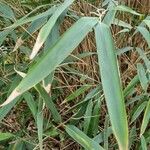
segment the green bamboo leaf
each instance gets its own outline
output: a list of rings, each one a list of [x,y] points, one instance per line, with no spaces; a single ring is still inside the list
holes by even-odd
[[[110,120],[112,125],[113,132],[118,142],[120,149],[125,150],[129,149],[128,148],[128,132],[127,117],[125,107],[123,94],[120,80],[119,75],[117,60],[115,53],[115,49],[112,37],[111,32],[108,26],[102,23],[98,23],[95,28],[96,40],[97,49],[99,62],[100,67],[100,71],[102,82],[104,93],[106,100],[108,111],[110,116]]]
[[[71,112],[72,111],[76,108],[78,108],[84,105],[84,103],[86,103],[90,100],[92,99],[99,94],[100,87],[99,86],[95,88],[90,91],[83,100],[76,104],[66,112]]]
[[[37,110],[37,106],[35,102],[31,93],[29,92],[25,92],[23,95],[23,96],[29,107],[32,113],[35,120],[36,120]]]
[[[15,20],[15,16],[13,11],[12,11],[11,7],[10,7],[7,5],[1,2],[0,3],[0,16],[10,19],[14,21]]]
[[[102,132],[95,136],[95,137],[92,139],[98,143],[100,143],[104,142],[104,131],[102,131]],[[107,131],[107,135],[108,137],[113,134],[112,129],[111,127],[108,127]]]
[[[7,36],[9,34],[16,28],[19,26],[23,26],[21,25],[25,24],[29,22],[33,22],[36,21],[40,19],[42,19],[51,15],[53,15],[51,14],[55,11],[55,7],[53,7],[44,12],[38,15],[32,17],[28,17],[30,13],[26,15],[20,19],[16,21],[10,26],[8,27],[4,30],[0,32],[0,45],[1,45]]]
[[[137,85],[139,82],[139,76],[137,75],[133,77],[133,78],[124,90],[123,93],[124,91],[124,97],[128,96],[133,90],[136,84]]]
[[[79,121],[79,120],[83,118],[84,114],[85,114],[88,103],[89,102],[85,102],[78,110],[72,117],[70,121],[70,124],[76,125]]]
[[[31,13],[28,14],[23,17],[15,22],[13,22],[15,23],[10,26],[5,29],[10,29],[8,30],[13,29],[14,29],[18,27],[18,26],[22,26],[24,24],[35,21],[36,20],[44,17],[51,16],[55,10],[56,8],[55,7],[51,7],[51,8],[44,12],[39,14],[32,17],[28,17]]]
[[[9,112],[16,104],[18,102],[22,99],[20,95],[19,97],[15,98],[14,101],[13,101],[7,105],[1,108],[0,109],[0,121],[2,121],[2,120]],[[8,95],[13,91],[16,86],[20,81],[20,79],[17,75],[13,80],[13,83],[12,81],[10,88],[9,86],[9,90],[8,93],[7,91]]]
[[[134,15],[138,15],[138,16],[142,14],[138,13],[129,7],[122,5],[118,5],[117,7],[116,5],[116,10],[117,10],[130,13]]]
[[[140,82],[142,87],[145,92],[147,91],[148,85],[148,80],[146,76],[146,72],[142,64],[138,63],[137,66],[137,70]]]
[[[9,29],[5,30],[0,32],[0,46],[1,46],[6,38],[13,30]]]
[[[146,66],[149,71],[150,69],[150,62],[145,53],[144,50],[140,49],[141,48],[136,48],[136,49],[139,54],[141,59],[143,59]]]
[[[116,10],[112,9],[110,9],[107,13],[103,20],[103,22],[109,26],[111,26],[111,25],[114,21],[116,13]]]
[[[148,30],[144,27],[140,26],[137,27],[137,32],[138,30],[145,39],[147,43],[149,48],[150,48],[150,34]]]
[[[72,125],[67,125],[66,128],[66,132],[76,141],[87,150],[104,150],[100,145],[93,140],[91,139],[85,134],[80,130],[74,126]]]
[[[98,98],[94,107],[93,106],[93,111],[92,115],[93,117],[91,119],[90,128],[89,135],[93,135],[96,136],[96,135],[98,131],[99,126],[100,112],[101,108],[100,110],[101,102],[101,98]]]
[[[44,88],[39,84],[35,86],[37,87],[36,88],[45,102],[46,105],[49,109],[53,117],[55,122],[57,123],[61,122],[61,117],[58,111],[57,110],[55,105],[53,101],[52,100],[52,99],[48,94]]]
[[[130,131],[129,138],[129,150],[133,148],[132,147],[137,140],[136,136],[137,137],[138,136],[136,132],[136,126],[133,126]]]
[[[92,86],[85,85],[81,87],[69,95],[64,102],[69,102],[76,98],[77,97],[82,94]]]
[[[150,20],[146,19],[144,19],[143,21],[150,29]]]
[[[43,18],[38,19],[32,22],[30,26],[28,27],[24,33],[22,33],[21,37],[17,40],[16,44],[13,50],[13,52],[17,50],[23,43],[23,41],[27,39],[29,37],[40,28],[42,27],[40,26],[43,26],[47,21],[47,17],[43,17]]]
[[[104,129],[104,149],[107,150],[108,150],[108,143],[109,131],[108,132],[109,126],[109,116],[107,114],[105,118]]]
[[[123,47],[125,48],[118,49],[116,53],[118,53],[116,54],[120,56],[122,54],[131,50],[133,50],[133,47]]]
[[[108,26],[112,26],[111,25],[113,22],[114,21],[117,10],[116,9],[116,3],[115,2],[110,0],[110,1],[107,2],[108,6],[108,11],[104,17],[103,22],[103,23],[107,24]]]
[[[46,105],[49,109],[50,110],[55,121],[55,122],[59,123],[57,122],[61,122],[61,117],[56,108],[54,103],[53,103],[52,99],[44,88],[45,87],[43,87],[39,84],[38,83],[35,87],[35,88],[39,93],[41,97],[45,101]],[[29,106],[33,114],[36,115],[37,113],[37,108],[34,101],[33,100],[33,99],[30,93],[28,92],[24,93],[23,95]],[[25,73],[18,71],[15,69],[15,70],[20,76],[24,78],[26,75]],[[39,107],[42,107],[42,103],[41,106]]]
[[[98,18],[84,17],[80,19],[72,26],[72,27],[65,32],[57,43],[42,56],[39,60],[29,71],[27,75],[16,88],[11,94],[5,102],[0,106],[3,106],[9,103],[16,97],[20,95],[35,85],[43,79],[53,71],[54,71],[59,64],[75,49],[84,38],[91,30],[96,24],[98,22]],[[73,39],[72,41],[72,37],[74,37]],[[46,69],[43,68],[47,67],[46,68]]]
[[[6,133],[0,132],[0,141],[7,140],[13,137],[14,137],[14,135],[10,133]]]
[[[142,134],[144,133],[147,126],[150,120],[150,99],[147,104],[145,112],[144,111],[144,116],[142,121],[141,130],[140,128],[141,132],[140,130],[140,135],[144,135]]]
[[[19,139],[20,140],[18,140],[11,146],[13,147],[8,150],[25,150],[26,149],[26,145],[25,145],[24,141]]]
[[[30,56],[30,59],[33,59],[38,52],[41,47],[46,40],[51,31],[57,20],[60,15],[75,1],[73,0],[65,0],[63,4],[56,9],[56,10],[48,21],[42,28],[39,33],[35,44],[33,48],[33,50]]]
[[[43,115],[42,111],[41,111],[37,113],[37,124],[38,134],[39,144],[40,150],[43,150]]]
[[[141,139],[141,144],[142,150],[147,150],[147,144],[144,136],[142,134]]]
[[[132,29],[132,26],[129,24],[121,20],[115,18],[113,22],[114,25],[120,26],[125,28]]]
[[[84,126],[83,124],[84,130],[84,132],[87,136],[88,134],[88,132],[90,125],[92,115],[93,103],[92,101],[88,101],[90,102],[88,103],[84,117]]]
[[[140,105],[140,106],[136,108],[136,111],[135,109],[133,116],[132,114],[131,123],[132,123],[137,119],[142,112],[146,106],[147,105],[147,101],[145,101],[141,104]]]

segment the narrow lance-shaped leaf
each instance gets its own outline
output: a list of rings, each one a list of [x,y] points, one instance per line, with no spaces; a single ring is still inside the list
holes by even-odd
[[[127,150],[128,148],[128,132],[127,117],[125,109],[124,99],[121,85],[120,80],[119,74],[117,61],[115,53],[115,49],[112,37],[111,32],[108,26],[102,23],[98,23],[95,28],[96,40],[98,56],[100,68],[100,72],[102,81],[103,88],[106,100],[108,111],[109,113],[112,126],[113,132],[118,142],[120,150]]]
[[[53,7],[52,7],[46,11],[37,15],[32,17],[28,17],[32,12],[26,15],[20,19],[18,20],[10,26],[9,26],[5,29],[10,29],[8,30],[13,29],[14,29],[18,27],[19,26],[23,26],[21,25],[25,24],[29,22],[32,22],[38,19],[52,15],[52,14],[55,10],[55,6]]]
[[[37,113],[37,124],[38,132],[39,146],[40,150],[43,150],[42,146],[43,148],[43,115],[42,111],[41,111]]]
[[[90,125],[92,115],[93,103],[92,101],[88,101],[90,102],[88,103],[84,117],[84,126],[83,124],[84,128],[84,132],[87,136],[88,134],[88,132]]]
[[[47,106],[51,112],[54,119],[56,123],[61,122],[61,117],[56,108],[54,103],[53,103],[52,99],[44,88],[45,87],[43,87],[39,84],[38,83],[35,87],[35,88],[39,93],[41,97],[45,102]],[[32,111],[32,113],[36,115],[37,114],[36,105],[35,105],[33,100],[30,94],[29,93],[29,92],[25,93],[23,95],[27,102],[29,106]],[[24,78],[26,75],[26,74],[15,69],[15,70],[20,76]],[[31,100],[26,100],[29,99]]]
[[[50,110],[55,122],[57,122],[55,123],[61,122],[61,117],[55,106],[54,101],[53,103],[52,99],[48,94],[44,88],[39,84],[35,86],[37,87],[36,88],[40,94],[44,101],[46,105],[49,109]]]
[[[139,83],[139,76],[138,75],[134,76],[134,77],[127,86],[124,90],[124,97],[128,96],[133,90],[135,86]]]
[[[138,63],[137,66],[137,71],[141,85],[144,91],[146,92],[148,87],[148,78],[147,80],[146,72],[144,66],[140,63]]]
[[[0,132],[0,141],[7,140],[14,137],[14,135],[10,133],[6,133],[8,132],[4,133]]]
[[[145,101],[137,107],[134,112],[131,119],[131,123],[133,123],[139,116],[142,112],[146,106],[147,105],[147,101]]]
[[[140,134],[141,135],[144,133],[149,121],[150,121],[150,99],[147,104],[146,108],[142,122]]]
[[[136,15],[140,16],[141,14],[135,11],[129,7],[128,7],[124,5],[117,5],[119,6],[115,7],[116,10],[130,13],[134,15]]]
[[[14,21],[15,20],[15,16],[13,11],[12,11],[11,7],[10,7],[4,3],[0,2],[0,16],[2,16],[2,17],[10,19]]]
[[[87,150],[104,150],[99,144],[92,139],[91,139],[85,134],[80,130],[74,126],[72,125],[67,125],[66,128],[66,132],[76,141],[81,145]]]
[[[141,144],[142,150],[147,150],[147,144],[144,136],[141,136]]]
[[[43,79],[53,71],[54,71],[59,64],[75,49],[84,38],[98,22],[98,19],[96,18],[87,17],[83,17],[74,24],[71,28],[66,31],[54,46],[48,50],[47,51],[39,60],[29,71],[27,75],[16,88],[11,94],[8,98],[1,106],[3,106],[9,103],[16,97],[20,95],[35,85]]]
[[[139,31],[145,39],[147,43],[149,48],[150,48],[150,34],[148,30],[144,27],[138,26],[137,29],[137,31]]]
[[[57,9],[46,24],[43,26],[39,33],[35,44],[32,52],[30,56],[30,59],[33,59],[43,44],[46,40],[48,36],[56,22],[58,18],[62,13],[64,10],[65,12],[65,8],[66,10],[68,6],[72,4],[74,0],[65,0],[65,1],[62,5],[57,8]]]

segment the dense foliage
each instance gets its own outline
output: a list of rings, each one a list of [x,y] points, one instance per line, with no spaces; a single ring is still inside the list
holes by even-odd
[[[150,5],[148,1],[139,2],[135,1],[95,0],[80,1],[70,0],[59,1],[45,0],[20,0],[4,1],[0,0],[0,5],[0,107],[0,149],[19,150],[54,149],[69,150],[74,149],[101,150],[117,149],[122,150],[137,149],[146,150],[150,148],[150,131],[149,127],[150,113],[150,62],[149,58],[150,38],[150,18],[148,9],[142,9]]]

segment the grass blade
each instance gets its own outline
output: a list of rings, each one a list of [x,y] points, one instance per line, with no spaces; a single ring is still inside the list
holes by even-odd
[[[110,30],[108,26],[102,23],[98,23],[95,28],[96,40],[98,55],[99,63],[100,67],[100,71],[102,82],[104,93],[106,100],[108,111],[109,113],[113,131],[119,145],[120,149],[125,150],[129,149],[128,148],[128,132],[127,117],[125,108],[124,99],[119,76],[118,66],[116,57],[115,53],[115,49],[112,37]]]

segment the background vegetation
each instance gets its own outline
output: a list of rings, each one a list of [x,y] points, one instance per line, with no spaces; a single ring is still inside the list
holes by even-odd
[[[118,149],[123,150],[131,149],[136,150],[145,150],[150,149],[150,131],[149,127],[150,111],[150,54],[149,50],[150,46],[150,18],[149,14],[150,2],[147,0],[142,1],[132,0],[120,0],[116,1],[112,0],[67,0],[63,1],[45,0],[0,0],[0,104],[2,104],[0,108],[0,149],[15,150],[34,150],[38,149],[67,150],[79,149],[94,150],[99,150],[103,149],[108,150]]]

